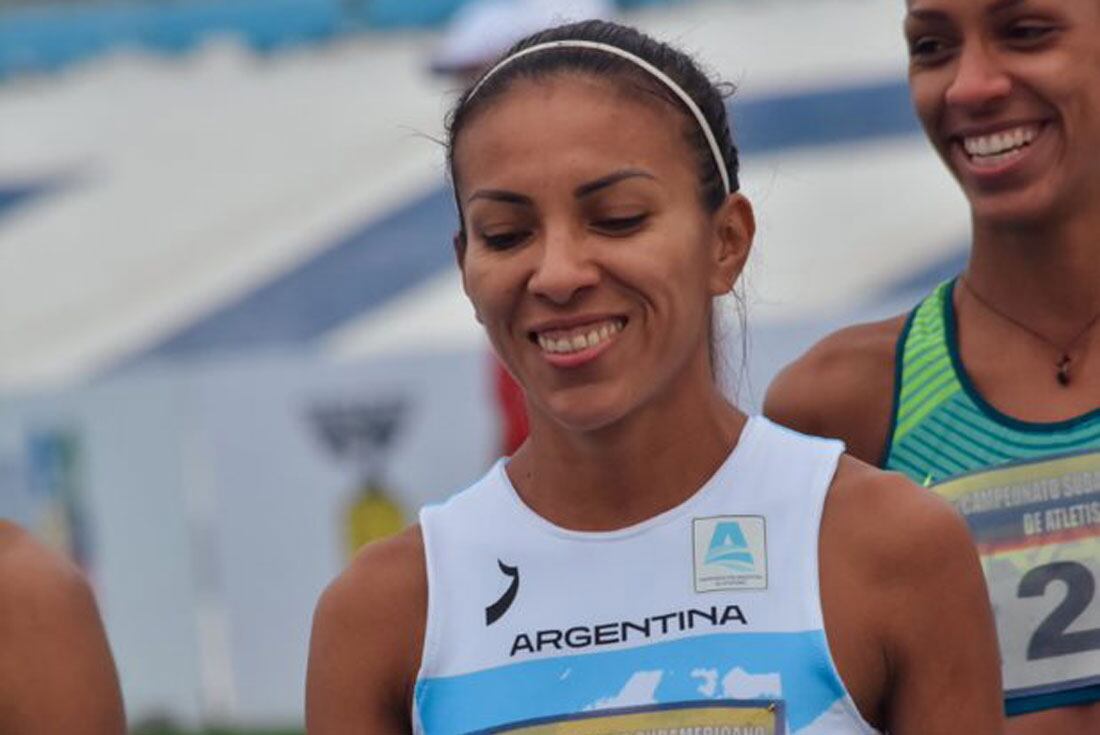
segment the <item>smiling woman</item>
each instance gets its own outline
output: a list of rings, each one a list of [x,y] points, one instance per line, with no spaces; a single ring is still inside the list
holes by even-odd
[[[713,390],[706,333],[711,298],[729,291],[747,255],[752,229],[751,210],[743,197],[731,196],[720,221],[707,222],[694,158],[686,144],[669,145],[669,135],[687,127],[676,110],[659,98],[631,100],[632,89],[591,77],[518,82],[465,131],[454,155],[456,191],[461,192],[465,230],[457,236],[466,289],[496,349],[534,403],[577,428],[610,424],[620,417],[600,413],[632,408],[622,393],[664,392],[667,387]],[[488,175],[466,186],[462,171],[485,171]],[[581,142],[591,154],[562,156]],[[680,381],[684,369],[697,372],[699,380]],[[717,168],[708,155],[708,171]],[[686,247],[667,247],[678,240]]]
[[[982,560],[997,619],[1009,734],[1100,732],[1100,607],[1094,595],[1100,564],[1100,483],[1100,326],[1100,88],[1100,4],[1095,0],[909,0],[905,29],[910,55],[911,98],[929,139],[965,193],[972,211],[973,245],[964,273],[941,285],[912,312],[881,323],[851,327],[828,338],[783,373],[769,391],[766,413],[796,428],[844,439],[856,456],[906,474],[954,503],[965,513]]]
[[[803,436],[742,412],[724,397],[714,377],[710,331],[714,299],[734,288],[755,235],[752,207],[737,190],[737,157],[720,91],[687,55],[629,28],[595,21],[551,29],[522,41],[460,98],[450,121],[449,159],[461,226],[454,243],[466,293],[501,359],[524,389],[531,435],[515,454],[447,503],[422,510],[419,524],[397,537],[367,548],[323,595],[315,616],[307,696],[310,733],[589,733],[686,731],[836,734],[879,731],[995,733],[999,725],[995,642],[977,561],[962,522],[943,502],[904,481],[843,456],[841,443]]]

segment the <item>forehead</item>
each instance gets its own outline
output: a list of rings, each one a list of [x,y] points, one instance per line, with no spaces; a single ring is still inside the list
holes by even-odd
[[[1100,9],[1100,0],[906,0],[906,6],[910,15],[921,15],[926,13],[939,14],[994,14],[1016,10],[1047,7],[1052,5],[1062,7],[1075,6],[1092,6]]]
[[[687,120],[671,103],[640,85],[583,74],[563,73],[544,78],[517,80],[472,117],[456,139],[454,155],[457,182],[461,187],[487,179],[523,180],[560,174],[566,169],[580,174],[597,169],[602,176],[608,167],[642,166],[653,169],[683,169],[694,173],[694,156],[685,136]],[[505,181],[494,181],[493,185],[505,186]]]

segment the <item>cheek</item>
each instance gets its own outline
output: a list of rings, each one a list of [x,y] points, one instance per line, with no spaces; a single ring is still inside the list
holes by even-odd
[[[463,288],[477,315],[479,321],[485,321],[485,312],[492,300],[491,291],[491,282],[486,277],[486,271],[479,262],[477,258],[471,258],[468,252],[463,265],[462,274]]]
[[[910,76],[909,84],[911,104],[918,119],[926,131],[930,131],[938,114],[939,102],[942,96],[938,91],[939,87],[933,80],[928,78],[926,73],[919,76]]]
[[[515,265],[504,260],[488,257],[484,254],[467,252],[463,272],[463,285],[466,293],[477,314],[478,318],[486,327],[506,316],[513,304],[520,281],[516,271]]]
[[[674,320],[698,318],[700,312],[707,308],[711,299],[710,288],[713,275],[711,265],[706,257],[706,244],[696,239],[686,238],[676,242],[667,241],[651,243],[644,256],[636,249],[630,258],[623,258],[620,271],[627,281],[637,284],[655,310]]]
[[[1092,69],[1092,73],[1086,88],[1082,90],[1081,95],[1082,100],[1080,114],[1084,122],[1088,127],[1089,136],[1094,140],[1100,139],[1100,63]],[[1096,156],[1090,156],[1095,160]]]

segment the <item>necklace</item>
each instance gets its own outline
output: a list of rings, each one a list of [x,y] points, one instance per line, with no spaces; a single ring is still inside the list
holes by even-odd
[[[960,276],[959,280],[965,289],[975,300],[992,313],[1026,332],[1059,352],[1060,356],[1055,365],[1057,382],[1064,387],[1068,387],[1071,381],[1070,371],[1072,366],[1073,360],[1072,352],[1081,338],[1088,334],[1100,318],[1100,312],[1096,313],[1064,346],[1056,342],[1024,323],[997,308],[973,289],[965,276]]]

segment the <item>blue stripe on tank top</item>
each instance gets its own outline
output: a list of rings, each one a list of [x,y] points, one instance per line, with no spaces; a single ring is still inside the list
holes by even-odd
[[[1072,451],[1091,444],[1100,438],[1100,424],[1093,431],[1081,431],[1076,434],[1061,432],[1057,434],[1041,434],[1031,435],[1002,428],[996,433],[990,430],[988,418],[964,404],[947,406],[944,412],[947,417],[965,426],[991,443],[991,449],[1015,456],[1022,450],[1042,454],[1063,451]]]
[[[420,720],[427,735],[452,735],[540,718],[639,704],[658,704],[728,698],[754,699],[775,697],[775,677],[781,689],[791,733],[797,733],[845,698],[844,690],[830,662],[825,636],[821,630],[790,633],[752,633],[708,635],[615,651],[571,655],[518,663],[462,675],[421,679],[417,682],[415,698]],[[634,676],[658,677],[651,700],[616,703],[616,699]],[[736,692],[724,692],[725,681],[740,682]]]
[[[932,436],[942,437],[942,441],[950,447],[950,451],[958,454],[966,461],[968,466],[980,465],[989,461],[990,455],[997,455],[987,447],[976,441],[970,436],[958,431],[953,427],[940,421],[934,416],[927,420],[927,427]],[[998,456],[996,461],[1008,461],[1008,456]]]

